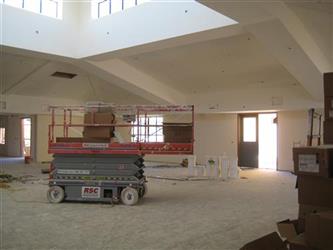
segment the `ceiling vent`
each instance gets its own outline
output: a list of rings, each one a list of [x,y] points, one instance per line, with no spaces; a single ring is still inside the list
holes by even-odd
[[[58,71],[54,72],[51,76],[60,78],[71,79],[75,77],[76,75],[77,77],[77,74],[64,72],[63,72]]]

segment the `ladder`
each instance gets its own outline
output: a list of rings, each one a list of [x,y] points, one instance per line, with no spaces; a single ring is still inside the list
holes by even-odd
[[[308,110],[308,129],[307,142],[307,146],[312,146],[313,140],[315,137],[317,140],[317,145],[320,145],[321,143],[321,134],[322,114],[317,112],[316,112],[314,108]],[[318,123],[317,132],[315,135],[314,130],[314,123],[316,119]]]

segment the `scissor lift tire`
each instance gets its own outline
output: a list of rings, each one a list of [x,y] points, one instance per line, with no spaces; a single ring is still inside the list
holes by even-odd
[[[138,191],[135,189],[130,187],[126,187],[126,188],[122,190],[121,195],[121,200],[123,204],[131,206],[136,204],[138,202],[139,196]]]
[[[63,201],[64,199],[65,193],[63,188],[59,186],[51,186],[48,190],[47,195],[47,199],[48,197],[49,202],[54,203],[59,203]]]

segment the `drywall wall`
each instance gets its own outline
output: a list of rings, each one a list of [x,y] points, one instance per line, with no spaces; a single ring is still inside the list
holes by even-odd
[[[293,165],[292,148],[295,146],[305,146],[307,137],[308,116],[307,111],[284,111],[278,113],[278,169],[280,170],[293,171]]]
[[[218,13],[195,1],[154,1],[153,1],[107,16],[97,19],[91,19],[91,10],[89,1],[81,2],[80,10],[81,38],[85,43],[80,44],[80,55],[81,57],[99,54],[153,42],[211,29],[222,27],[235,24],[235,21]]]
[[[21,145],[21,120],[20,116],[10,115],[8,117],[8,129],[6,132],[6,134],[7,156],[16,157],[22,156]]]
[[[41,97],[28,96],[18,95],[0,95],[0,102],[2,102],[0,106],[0,112],[15,114],[43,114],[41,113],[49,114],[48,106],[52,105],[56,106],[57,105],[82,105],[85,103],[77,101],[66,99],[59,98]]]
[[[205,156],[219,156],[225,154],[230,157],[235,158],[237,157],[237,114],[199,114],[195,116],[195,134],[194,153],[196,156],[198,164],[205,164]],[[171,156],[157,155],[150,155],[145,157],[146,161],[152,161],[174,163],[179,163],[188,156],[185,155]],[[189,122],[185,115],[183,118],[181,122]]]
[[[237,133],[237,115],[233,114],[212,114],[210,115],[196,115],[195,138],[195,153],[197,156],[197,161],[202,164],[204,163],[206,155],[221,155],[225,153],[229,156],[236,157],[237,153],[237,147],[236,143]],[[36,160],[39,162],[52,160],[52,156],[48,154],[47,150],[48,134],[48,127],[51,119],[49,115],[37,115],[36,122],[36,128],[38,132],[36,136],[36,143],[37,153]],[[175,156],[166,156],[154,155],[152,156],[146,156],[146,161],[156,161],[178,163],[187,156],[183,155]],[[129,133],[128,129],[120,129],[119,132],[126,140],[129,139]],[[81,135],[81,130],[69,130],[69,136],[75,136],[77,137]],[[82,122],[82,117],[73,117],[73,123],[78,123]],[[62,121],[62,116],[57,116],[56,121]],[[61,136],[62,131],[59,129],[55,132]]]
[[[196,117],[195,132],[195,153],[197,157],[197,162],[201,164],[205,163],[205,155],[221,155],[225,154],[229,157],[233,158],[237,157],[237,114],[217,114],[215,115],[199,115]]]
[[[205,156],[217,156],[225,154],[232,158],[237,158],[237,114],[199,114],[195,116],[195,139],[194,152],[197,158],[197,164],[205,164]],[[278,170],[293,171],[292,146],[306,145],[307,123],[307,111],[282,111],[278,113]],[[50,161],[53,157],[47,153],[48,132],[48,125],[50,122],[50,115],[37,115],[37,146],[37,156],[36,158],[38,162],[46,161]],[[171,156],[161,155],[147,155],[145,158],[146,161],[151,161],[171,163],[180,163],[187,155],[175,155]],[[129,140],[130,131],[127,128],[118,130],[125,140]],[[70,130],[68,135],[77,137],[81,135],[82,130]],[[73,122],[78,123],[82,122],[82,117],[73,117]],[[62,117],[58,116],[56,121],[62,121]],[[57,133],[61,136],[62,131],[58,129]]]
[[[20,115],[10,114],[5,115],[5,114],[0,116],[0,123],[1,127],[5,127],[6,130],[5,135],[5,139],[6,141],[4,145],[0,145],[0,156],[9,156],[13,157],[22,156],[21,148],[22,122],[22,118],[30,117],[32,122],[31,137],[31,155],[34,160],[36,154],[35,141],[36,134],[35,121],[35,116]]]
[[[279,87],[262,86],[258,84],[254,84],[251,86],[244,86],[241,88],[237,88],[220,91],[203,93],[199,92],[195,94],[188,95],[188,102],[194,104],[197,112],[203,113],[212,112],[239,112],[243,110],[246,112],[256,111],[257,112],[264,112],[268,110],[302,110],[312,108],[323,108],[323,101],[314,101],[301,85],[298,84],[289,86]],[[213,106],[213,110],[209,108]]]
[[[237,158],[237,114],[203,114],[201,115],[196,115],[195,130],[195,154],[197,157],[197,164],[205,164],[205,155],[221,155],[225,153],[228,157]],[[293,167],[292,150],[293,146],[302,146],[306,145],[306,140],[308,119],[307,110],[301,111],[284,111],[278,112],[278,170],[293,171]],[[150,160],[163,162],[180,163],[182,159],[186,158],[185,154],[178,156],[147,156],[145,160]]]
[[[36,150],[37,148],[36,160],[37,162],[50,161],[52,160],[52,155],[48,153],[48,127],[51,122],[51,116],[49,115],[37,115],[36,120],[36,128],[38,132],[36,134]],[[81,137],[82,135],[82,129],[78,128],[70,128],[69,131],[69,136],[72,137]],[[73,124],[82,124],[83,122],[83,117],[81,116],[73,116],[72,120]],[[62,137],[63,137],[63,131],[62,127],[58,127],[55,131],[55,136]],[[63,123],[63,116],[58,115],[55,119],[55,122],[59,124]]]
[[[78,12],[77,3],[74,1],[64,1],[63,6],[63,19],[57,19],[37,14],[23,9],[17,8],[4,4],[0,4],[0,11],[2,15],[0,19],[0,30],[2,35],[0,41],[1,44],[7,46],[20,48],[68,57],[75,57],[75,53],[77,46],[76,40],[78,31]]]

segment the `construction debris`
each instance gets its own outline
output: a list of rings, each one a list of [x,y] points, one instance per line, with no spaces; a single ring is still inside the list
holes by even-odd
[[[164,176],[166,177],[162,176],[147,176],[147,178],[158,179],[166,180],[179,181],[198,181],[207,180],[211,180],[210,178],[206,177],[170,177]]]
[[[0,173],[0,183],[7,183],[11,182],[15,179],[12,175],[4,173]]]
[[[6,189],[11,188],[9,187],[11,186],[6,183],[0,182],[0,188]]]

